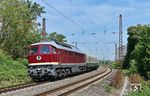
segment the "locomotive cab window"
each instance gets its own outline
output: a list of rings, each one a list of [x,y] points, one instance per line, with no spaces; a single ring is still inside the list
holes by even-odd
[[[41,46],[40,51],[41,54],[49,54],[50,52],[50,50],[49,46]]]
[[[52,47],[52,54],[56,54],[56,48]]]
[[[37,54],[38,52],[38,47],[34,47],[30,48],[30,54]]]

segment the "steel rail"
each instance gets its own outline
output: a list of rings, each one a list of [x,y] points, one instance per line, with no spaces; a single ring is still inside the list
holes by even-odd
[[[83,88],[85,86],[89,85],[89,84],[94,82],[104,77],[110,73],[111,71],[111,70],[107,73],[105,74],[103,73],[107,72],[108,68],[105,67],[105,70],[102,72],[98,72],[98,73],[94,75],[83,79],[78,81],[76,81],[70,84],[61,86],[57,88],[50,90],[46,92],[41,93],[34,96],[45,96],[49,94],[56,93],[62,90],[65,90],[67,88],[75,85],[88,80],[92,78],[96,77],[102,74],[104,74],[103,76],[102,76],[99,78],[93,81],[92,81],[85,85],[81,86],[80,87],[79,89],[79,87],[68,91],[63,93],[59,94],[59,96],[64,96],[69,94],[77,90],[81,89],[81,87]]]
[[[38,82],[32,82],[21,84],[14,85],[12,86],[4,87],[0,88],[0,94],[14,91],[18,90],[29,87],[43,84],[48,82],[50,81],[44,81],[46,82],[42,82],[38,83],[40,82],[36,83]],[[70,77],[74,76],[72,75],[68,76]],[[68,78],[67,76],[66,78]],[[56,79],[56,81],[57,81],[57,80]]]
[[[30,82],[32,83],[27,83],[15,85],[11,86],[5,87],[0,88],[0,94],[12,91],[18,90],[19,89],[28,87],[36,85],[38,83]]]
[[[40,85],[48,82],[49,81],[44,81],[46,82],[39,82],[41,83],[33,82],[27,83],[15,85],[13,86],[11,86],[0,88],[0,94],[9,92],[19,90],[24,88],[28,88],[28,87]]]
[[[63,93],[58,95],[59,96],[66,96],[81,89],[89,85],[89,84],[93,84],[94,82],[98,81],[106,76],[112,72],[112,70],[109,71],[109,72],[98,78],[87,83],[72,89],[67,91]]]

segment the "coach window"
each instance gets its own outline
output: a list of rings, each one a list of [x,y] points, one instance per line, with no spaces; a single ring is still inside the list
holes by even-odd
[[[56,48],[52,47],[52,54],[56,54]]]
[[[49,46],[41,46],[40,53],[43,54],[49,54],[50,53],[50,49]]]

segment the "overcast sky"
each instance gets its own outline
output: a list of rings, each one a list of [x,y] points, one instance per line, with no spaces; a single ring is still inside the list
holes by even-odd
[[[51,6],[55,8],[79,25],[79,26],[76,25],[54,10],[41,0],[32,0],[40,4],[45,8],[46,13],[41,15],[43,16],[42,17],[46,18],[46,30],[48,33],[57,32],[62,34],[66,36],[67,38],[68,43],[74,42],[78,42],[78,48],[85,52],[86,53],[96,57],[100,59],[107,59],[114,60],[114,44],[106,43],[109,42],[117,42],[118,44],[118,18],[119,14],[122,14],[123,20],[123,44],[126,45],[127,41],[127,29],[129,26],[133,26],[139,24],[149,24],[150,18],[150,0],[43,0],[46,2]],[[38,18],[38,22],[42,22],[41,18]],[[116,32],[116,35],[111,33]],[[92,33],[96,33],[93,36]],[[84,30],[84,35],[83,33]],[[70,34],[75,34],[73,35]]]

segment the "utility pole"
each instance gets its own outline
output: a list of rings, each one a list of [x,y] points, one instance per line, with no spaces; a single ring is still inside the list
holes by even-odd
[[[121,62],[123,58],[122,45],[123,40],[122,36],[123,38],[122,33],[123,35],[122,28],[122,15],[120,13],[119,18],[119,54],[118,52],[119,56],[120,57],[118,57]]]
[[[115,46],[114,45],[115,49],[114,47],[115,51],[114,49],[115,58],[114,56],[115,63],[118,59],[117,56],[118,58],[118,54],[117,50],[118,52],[117,48],[117,44],[114,40],[114,42],[107,42],[109,43],[113,43]]]
[[[117,60],[117,43],[115,43],[115,63]]]
[[[42,25],[42,33],[41,31],[42,40],[40,41],[45,41],[46,39],[46,23],[45,18],[43,18]]]

